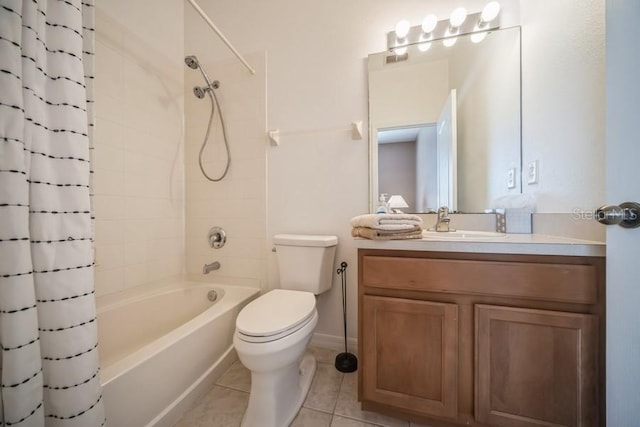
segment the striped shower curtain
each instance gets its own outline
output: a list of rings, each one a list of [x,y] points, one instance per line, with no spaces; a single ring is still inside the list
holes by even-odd
[[[88,427],[105,425],[105,419],[99,380],[93,270],[93,240],[90,194],[90,145],[92,125],[93,25],[93,0],[0,0],[0,426],[67,426]]]

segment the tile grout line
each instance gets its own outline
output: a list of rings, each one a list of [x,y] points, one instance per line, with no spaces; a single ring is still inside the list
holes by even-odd
[[[235,391],[249,395],[250,393],[240,389],[234,388],[230,386],[214,383],[214,386],[224,388],[226,389]]]

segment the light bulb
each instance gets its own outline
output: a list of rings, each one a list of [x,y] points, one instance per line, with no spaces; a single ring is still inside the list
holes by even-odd
[[[442,42],[445,47],[450,47],[454,45],[457,41],[457,37],[450,37],[456,35],[457,35],[457,30],[452,33],[450,29],[445,30],[445,37]]]
[[[481,42],[482,41],[483,41],[487,34],[487,32],[481,32],[477,33],[473,33],[470,37],[471,42],[476,44]]]
[[[438,22],[437,19],[436,15],[432,14],[428,14],[424,19],[422,23],[422,31],[427,34],[432,32],[435,28]]]
[[[486,23],[490,22],[496,18],[500,11],[500,4],[496,1],[491,1],[484,7],[481,14],[481,18],[480,18],[482,22]]]
[[[408,34],[410,29],[410,25],[409,21],[405,20],[400,20],[396,25],[395,29],[396,37],[399,39],[404,39]]]
[[[457,39],[457,37],[453,37],[453,38],[444,39],[443,41],[443,45],[446,47],[450,47],[454,45],[456,43]]]
[[[450,25],[453,27],[458,27],[463,24],[466,18],[467,14],[466,9],[462,7],[461,7],[454,9],[450,17]]]
[[[431,47],[432,43],[430,42],[421,42],[423,43],[419,43],[418,46],[419,51],[424,52],[428,51]]]
[[[405,46],[403,47],[398,47],[394,48],[394,52],[397,56],[401,56],[405,54],[407,51],[407,47]]]
[[[418,45],[418,48],[421,52],[425,52],[429,50],[431,46],[432,35],[430,33],[428,34],[423,33],[420,37]]]

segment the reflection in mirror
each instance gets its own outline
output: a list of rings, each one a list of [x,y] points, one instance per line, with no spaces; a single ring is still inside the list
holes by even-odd
[[[482,212],[492,207],[493,201],[503,195],[521,192],[521,179],[516,179],[514,185],[508,185],[507,177],[509,169],[515,169],[519,178],[521,166],[520,81],[520,27],[492,31],[481,43],[473,44],[468,36],[461,37],[455,45],[448,48],[435,41],[428,52],[420,52],[415,46],[409,49],[407,60],[396,62],[393,53],[385,52],[369,55],[370,188],[373,213],[379,193],[402,195],[409,206],[405,211],[419,213],[435,211],[441,205],[459,212]]]

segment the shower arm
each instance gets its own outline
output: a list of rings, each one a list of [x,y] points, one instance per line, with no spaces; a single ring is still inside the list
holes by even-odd
[[[211,20],[204,11],[197,3],[195,0],[187,0],[192,6],[200,15],[203,19],[209,26],[242,63],[248,70],[251,74],[255,74],[255,71],[240,54],[227,39],[217,27]]]

